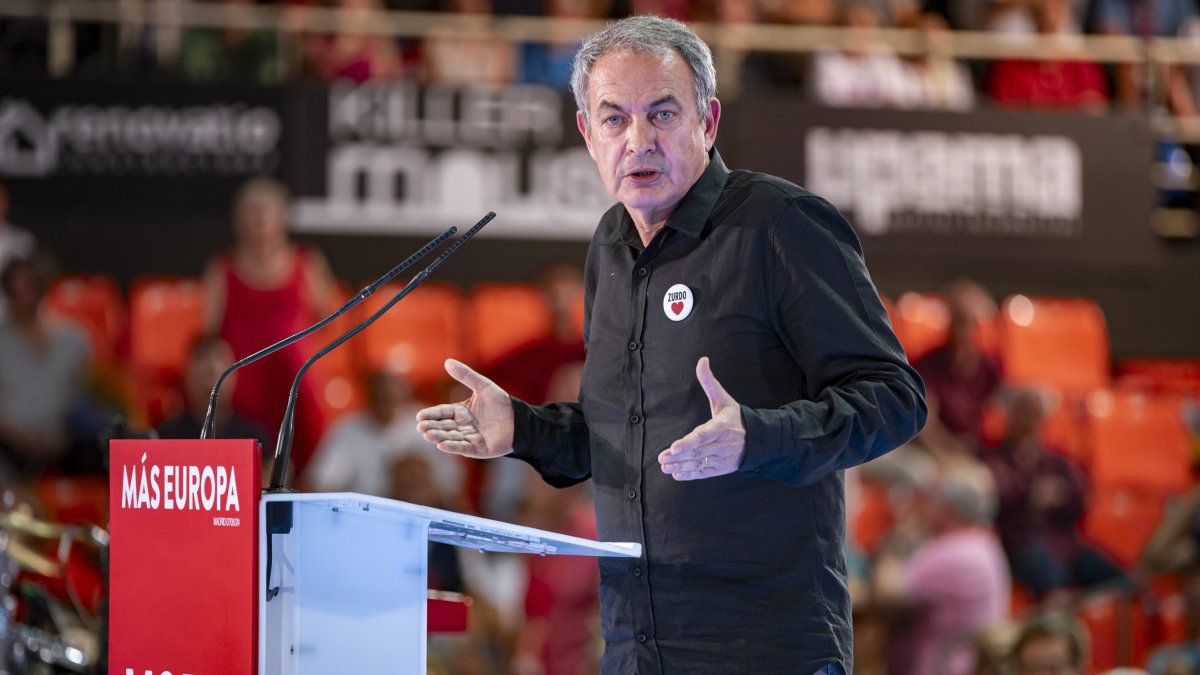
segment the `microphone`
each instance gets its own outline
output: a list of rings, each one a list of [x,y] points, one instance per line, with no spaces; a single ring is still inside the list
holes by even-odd
[[[205,418],[201,430],[200,439],[215,438],[215,420],[219,391],[225,379],[235,371],[294,343],[323,328],[369,297],[381,287],[393,279],[457,232],[457,228],[451,227],[373,283],[365,287],[333,313],[311,326],[242,359],[234,363],[221,374],[213,386]]]
[[[364,330],[381,317],[401,300],[427,280],[431,273],[459,248],[497,215],[493,212],[489,212],[469,230],[453,242],[427,267],[418,273],[384,305],[373,314],[325,346],[304,363],[297,373],[290,391],[285,412],[278,436],[269,492],[278,492],[284,489],[283,485],[290,460],[290,456],[294,426],[295,409],[299,395],[300,383],[304,375],[315,362],[339,346]]]

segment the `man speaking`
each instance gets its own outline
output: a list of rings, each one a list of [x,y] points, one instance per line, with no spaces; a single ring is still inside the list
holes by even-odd
[[[926,419],[922,381],[908,365],[864,265],[857,236],[833,206],[792,183],[768,175],[727,169],[714,147],[721,111],[710,50],[684,23],[641,15],[620,21],[584,42],[571,73],[579,128],[605,185],[619,202],[604,215],[591,242],[586,264],[586,361],[578,404],[526,405],[458,361],[447,361],[447,372],[474,392],[467,401],[421,410],[418,428],[443,451],[484,459],[511,454],[535,467],[549,484],[564,486],[594,478],[599,539],[642,543],[644,560],[601,559],[602,671],[607,674],[851,673],[852,635],[843,546],[845,527],[842,470],[881,455],[915,435]]]

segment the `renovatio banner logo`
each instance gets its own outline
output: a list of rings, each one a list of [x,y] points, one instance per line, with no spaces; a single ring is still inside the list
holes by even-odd
[[[11,176],[40,177],[63,175],[119,176],[140,175],[193,177],[200,176],[236,176],[272,172],[278,163],[282,124],[279,113],[269,107],[238,102],[166,103],[154,101],[105,104],[92,102],[53,103],[20,97],[0,98],[0,173]]]

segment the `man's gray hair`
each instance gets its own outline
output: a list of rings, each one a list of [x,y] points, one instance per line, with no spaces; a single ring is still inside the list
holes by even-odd
[[[647,53],[666,60],[672,53],[682,58],[691,72],[694,84],[696,107],[701,120],[705,118],[708,102],[716,95],[716,73],[710,49],[686,24],[675,20],[652,16],[633,16],[616,22],[586,40],[576,54],[571,75],[571,87],[578,109],[583,112],[584,125],[590,129],[590,112],[588,108],[589,77],[595,62],[612,50],[626,50]]]

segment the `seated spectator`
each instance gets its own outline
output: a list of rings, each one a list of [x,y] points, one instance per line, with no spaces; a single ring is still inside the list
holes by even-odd
[[[1156,37],[1173,38],[1187,35],[1189,24],[1197,18],[1196,4],[1190,0],[1155,0],[1149,3],[1138,0],[1097,0],[1094,7],[1095,32],[1112,35],[1152,38]],[[1129,63],[1115,66],[1115,80],[1116,98],[1125,108],[1136,110],[1169,107],[1178,114],[1189,114],[1190,102],[1195,100],[1184,68],[1176,65]],[[1155,80],[1166,83],[1167,99],[1154,99],[1152,95],[1165,87],[1155,86]]]
[[[904,76],[904,66],[896,54],[875,39],[874,32],[880,25],[879,17],[869,5],[854,2],[844,9],[842,24],[851,29],[847,48],[839,51],[822,50],[813,57],[814,83],[817,101],[824,105],[838,107],[884,108],[901,106],[905,98],[907,83]]]
[[[574,556],[526,556],[522,559],[528,569],[528,581],[525,599],[525,624],[519,633],[515,658],[528,668],[519,672],[537,672],[546,675],[580,675],[589,672],[589,665],[594,666],[594,650],[598,643],[599,600],[598,596],[599,576],[596,561]],[[581,484],[564,489],[555,488],[540,480],[530,481],[518,522],[531,527],[589,539],[597,537],[592,501],[585,485]]]
[[[413,401],[410,388],[397,374],[383,370],[370,377],[368,384],[369,407],[365,410],[347,415],[333,425],[321,442],[305,479],[311,490],[325,492],[348,491],[387,497],[395,488],[394,481],[389,485],[389,467],[402,458],[411,455],[421,456],[430,466],[438,485],[430,487],[442,502],[461,490],[462,470],[457,457],[443,453],[425,441],[416,429],[414,420],[419,406]]]
[[[219,334],[233,349],[235,359],[241,359],[317,322],[330,308],[334,280],[323,255],[318,250],[292,242],[287,234],[288,195],[286,189],[273,179],[258,178],[245,182],[236,195],[233,211],[235,242],[233,249],[212,258],[204,275],[207,295],[205,333]],[[232,392],[232,408],[269,431],[272,444],[281,423],[291,384],[308,353],[297,343],[240,370],[237,385]],[[315,373],[309,373],[303,381],[296,414],[295,440],[292,459],[298,473],[302,472],[320,437],[324,424],[316,393],[322,389]]]
[[[880,560],[875,572],[874,609],[900,617],[888,648],[889,673],[894,675],[939,673],[966,675],[975,671],[974,641],[983,630],[1008,616],[1011,592],[1009,573],[999,541],[989,526],[995,514],[995,494],[985,469],[963,465],[946,469],[925,498],[925,517],[931,536],[906,562]]]
[[[343,11],[338,14],[336,30],[331,36],[307,36],[302,39],[306,69],[327,82],[345,78],[359,83],[369,80],[394,79],[403,75],[404,66],[397,43],[389,37],[373,32],[374,12],[386,9],[380,0],[336,0],[334,6]]]
[[[1107,110],[1109,97],[1104,72],[1098,64],[1087,59],[1081,48],[1069,49],[1079,56],[1052,60],[1002,60],[994,62],[990,68],[987,91],[998,104],[1011,107],[1083,109],[1092,112],[1103,112]],[[1075,43],[1069,39],[1075,30],[1069,0],[1040,0],[1034,13],[1038,34],[1062,36],[1061,46],[1071,48]]]
[[[1200,642],[1191,641],[1183,643],[1163,645],[1153,650],[1147,660],[1147,670],[1153,675],[1200,675]]]
[[[945,294],[949,312],[949,330],[946,343],[916,361],[913,365],[923,378],[929,396],[937,413],[930,416],[924,433],[937,448],[976,454],[981,444],[984,408],[1000,391],[1002,382],[1000,368],[996,360],[981,351],[975,335],[980,323],[996,308],[986,290],[974,282],[959,280],[950,285]]]
[[[90,367],[90,356],[87,338],[72,324],[51,321],[43,310],[46,283],[37,264],[30,258],[16,258],[5,267],[0,280],[9,308],[9,316],[0,326],[0,453],[10,466],[0,468],[0,472],[28,477],[63,459],[76,441],[95,443],[95,439],[75,438],[71,425],[72,417],[86,399]]]
[[[36,246],[36,241],[32,234],[13,225],[9,220],[9,197],[6,185],[0,179],[0,270],[6,269],[11,261],[20,258],[26,258],[34,254]],[[6,300],[0,297],[0,320],[6,315]]]
[[[449,494],[445,492],[426,453],[416,451],[393,456],[386,469],[388,484],[385,496],[407,503],[441,509],[454,509],[458,504],[457,493]],[[428,588],[451,592],[464,592],[464,586],[456,546],[430,540],[428,554]]]
[[[520,46],[519,80],[524,83],[539,84],[564,92],[568,91],[571,71],[575,55],[580,45],[578,39],[561,38],[557,40],[525,43]],[[546,15],[550,18],[565,20],[582,20],[599,18],[595,0],[546,0]],[[560,24],[556,24],[553,28],[557,29]]]
[[[909,84],[903,89],[908,95],[897,107],[922,109],[967,110],[973,107],[975,90],[971,75],[965,64],[943,53],[942,44],[950,27],[942,16],[932,13],[909,14],[898,26],[920,30],[925,41],[926,52],[905,57],[903,63]]]
[[[1058,675],[1082,675],[1088,658],[1088,648],[1083,628],[1069,615],[1046,615],[1034,619],[1022,626],[1014,643],[1011,653],[1012,668],[1015,675],[1043,675],[1051,673]]]
[[[181,74],[188,79],[210,81],[231,81],[260,84],[272,84],[280,82],[285,75],[284,66],[274,32],[263,30],[246,30],[238,28],[202,28],[188,28],[183,34],[178,63]],[[254,0],[218,0],[232,10],[255,5]]]
[[[477,30],[468,31],[444,29],[430,31],[423,45],[422,54],[425,81],[432,84],[455,85],[486,84],[507,84],[515,79],[517,54],[513,44],[485,28],[493,9],[491,0],[447,0],[448,9],[461,15],[479,20]]]
[[[220,374],[234,363],[233,352],[227,343],[218,336],[212,334],[199,337],[193,345],[183,379],[184,409],[162,422],[156,430],[160,437],[171,439],[199,439],[203,421],[206,417],[211,391]],[[219,398],[214,421],[215,438],[243,439],[252,438],[262,443],[264,453],[275,449],[266,445],[267,434],[261,426],[234,412],[229,394],[236,385],[237,373],[226,378],[223,387],[224,395]]]
[[[552,321],[551,333],[521,345],[496,359],[493,363],[484,365],[483,372],[514,397],[539,405],[548,401],[548,389],[556,372],[565,365],[583,361],[585,356],[583,340],[575,321],[575,315],[583,296],[583,277],[579,268],[571,265],[554,265],[541,272],[540,283]],[[573,400],[578,394],[577,388],[567,400]]]
[[[1027,388],[1014,392],[1008,415],[1008,428],[1004,443],[985,454],[985,460],[993,473],[1000,497],[999,528],[1006,551],[1010,559],[1015,580],[1028,586],[1036,598],[1045,598],[1049,593],[1124,578],[1122,571],[1098,551],[1083,541],[1079,534],[1079,524],[1085,512],[1086,484],[1081,470],[1065,457],[1046,450],[1040,438],[1040,428],[1047,414],[1046,400],[1036,389]]]

